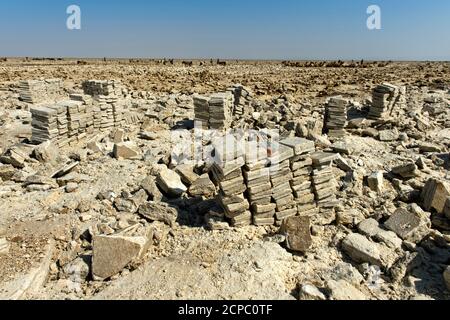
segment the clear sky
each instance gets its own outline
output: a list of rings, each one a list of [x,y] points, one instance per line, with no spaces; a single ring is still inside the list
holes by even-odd
[[[0,5],[0,56],[87,57],[199,58],[282,59],[363,59],[424,60],[450,60],[450,0],[272,0],[99,0],[1,0]],[[67,14],[66,9],[71,3],[81,7],[81,30],[68,30],[66,26]],[[372,4],[380,5],[382,30],[368,30],[366,23],[368,16],[367,7]]]

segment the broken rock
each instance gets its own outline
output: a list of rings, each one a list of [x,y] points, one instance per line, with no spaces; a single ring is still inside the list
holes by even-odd
[[[286,242],[288,249],[295,251],[302,252],[306,252],[312,245],[312,240],[310,228],[310,217],[306,216],[299,217],[288,217],[283,223],[280,231],[286,236]]]
[[[318,288],[314,286],[309,284],[305,284],[300,287],[299,294],[299,300],[308,300],[312,301],[319,300],[326,300],[325,296]]]
[[[402,239],[410,242],[417,243],[421,241],[425,236],[429,234],[431,223],[428,217],[423,214],[416,212],[412,212],[402,208],[400,208],[386,221],[385,226],[390,230],[396,233]]]
[[[159,174],[157,179],[157,183],[162,190],[169,195],[177,197],[180,196],[187,191],[186,187],[182,182],[180,176],[175,172],[169,169],[162,169]]]
[[[352,285],[344,280],[335,281],[331,280],[327,282],[327,286],[330,291],[330,300],[367,300],[367,298],[362,292]]]
[[[164,223],[172,227],[175,223],[178,217],[178,213],[176,209],[172,207],[165,203],[147,202],[139,207],[139,214],[145,218],[154,221],[159,221]]]
[[[129,141],[129,142],[118,143],[114,144],[113,153],[114,157],[117,159],[126,159],[135,160],[140,158],[140,151],[137,146],[133,143]]]
[[[375,265],[381,266],[382,264],[380,253],[377,244],[369,240],[364,236],[356,233],[352,233],[346,237],[342,243],[342,248],[355,262],[362,263],[366,262]]]
[[[210,179],[207,173],[203,175],[194,182],[192,184],[189,188],[188,192],[191,196],[195,197],[196,196],[202,196],[209,197],[213,196],[216,191],[215,185],[214,184]]]
[[[370,175],[367,180],[369,188],[374,191],[380,193],[384,192],[383,191],[383,185],[384,181],[383,176],[383,172],[381,171],[377,171]]]
[[[392,172],[397,175],[401,176],[401,177],[406,179],[408,178],[412,178],[416,176],[418,168],[415,163],[408,163],[406,164],[400,165],[392,169]]]
[[[34,155],[37,160],[43,163],[50,162],[55,162],[57,159],[59,154],[59,150],[51,141],[47,141],[37,146],[34,150]]]
[[[151,198],[151,200],[155,201],[157,202],[162,200],[163,196],[156,184],[155,178],[152,176],[148,176],[141,182],[141,186],[147,193]]]
[[[447,200],[450,196],[450,185],[447,183],[431,178],[433,179],[428,180],[423,189],[421,197],[423,202],[423,207],[426,211],[430,211],[431,209],[435,209],[437,213],[443,214],[444,210]]]
[[[148,248],[149,239],[142,237],[105,236],[95,236],[93,239],[93,246],[92,269],[93,276],[102,279],[107,279],[119,273],[128,265],[133,262],[142,258]]]

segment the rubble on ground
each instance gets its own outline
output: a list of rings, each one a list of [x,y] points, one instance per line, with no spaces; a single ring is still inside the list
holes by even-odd
[[[0,287],[12,297],[81,299],[88,298],[188,298],[193,297],[298,299],[302,300],[449,299],[450,223],[450,98],[448,86],[403,80],[383,72],[367,83],[365,73],[374,74],[371,68],[356,71],[361,74],[351,82],[342,74],[339,79],[323,80],[310,87],[288,77],[279,89],[257,72],[289,74],[289,66],[226,66],[231,74],[217,74],[214,68],[207,72],[194,66],[189,75],[177,66],[171,71],[154,66],[158,72],[179,72],[175,78],[168,91],[157,84],[145,91],[138,82],[122,74],[128,65],[117,71],[122,80],[86,80],[91,71],[76,80],[12,80],[0,94],[5,107],[0,122]],[[185,79],[201,77],[204,84],[200,85]],[[405,73],[404,67],[394,64],[393,69]],[[446,71],[435,67],[441,78]],[[243,84],[233,84],[239,77]]]

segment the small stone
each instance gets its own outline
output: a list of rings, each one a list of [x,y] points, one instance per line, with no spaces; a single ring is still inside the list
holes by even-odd
[[[383,172],[379,171],[378,171],[374,173],[367,178],[369,188],[373,191],[380,193],[382,193],[384,188],[383,189],[384,180],[383,176]]]
[[[399,133],[396,129],[392,130],[384,130],[379,132],[379,140],[385,142],[397,141],[399,138]]]
[[[392,172],[406,179],[407,178],[412,178],[416,176],[418,168],[415,163],[409,163],[401,165],[400,165],[392,169]]]
[[[412,212],[402,208],[400,208],[386,221],[385,226],[390,230],[394,232],[401,238],[404,240],[416,243],[420,242],[426,235],[428,235],[431,224],[428,217],[424,215],[421,215],[416,212]]]
[[[125,139],[125,131],[121,129],[118,129],[114,132],[113,137],[113,142],[117,144],[118,143],[123,143]]]
[[[180,176],[175,172],[169,169],[164,169],[160,171],[157,179],[157,183],[162,190],[169,195],[173,196],[178,197],[187,191],[186,186],[182,182]]]
[[[71,193],[75,192],[78,188],[78,184],[76,183],[71,182],[66,185],[65,189],[67,193]]]
[[[194,183],[199,177],[194,171],[194,165],[184,164],[176,167],[175,170],[180,176],[182,180],[186,185],[190,185]]]
[[[101,279],[107,279],[119,273],[128,265],[132,262],[142,257],[148,249],[149,241],[146,237],[102,236],[95,236],[93,239],[93,245],[92,268],[93,275]]]
[[[174,208],[165,203],[147,202],[139,207],[139,214],[143,216],[143,217],[152,221],[159,221],[164,223],[172,227],[175,223],[178,217],[177,209]]]
[[[280,232],[286,236],[286,242],[288,249],[295,251],[302,252],[307,252],[312,245],[312,239],[310,229],[310,217],[305,216],[301,217],[295,216],[297,217],[290,217],[284,220]]]
[[[192,197],[198,196],[202,196],[209,197],[213,196],[216,191],[216,188],[214,184],[210,179],[207,173],[206,175],[203,175],[192,183],[188,190],[189,195],[194,196]]]
[[[446,204],[447,200],[450,196],[450,184],[432,178],[427,181],[422,191],[421,197],[423,202],[423,207],[426,211],[430,211],[431,209],[435,209],[437,213],[443,214]]]
[[[58,158],[59,152],[59,151],[58,147],[54,145],[51,141],[47,141],[37,146],[34,150],[34,155],[36,159],[40,162],[45,163],[49,163],[56,162]]]
[[[158,188],[156,183],[156,179],[152,176],[148,176],[142,181],[140,185],[147,193],[152,201],[158,202],[162,200],[163,196],[159,189]]]
[[[316,287],[310,284],[305,284],[300,287],[299,294],[299,300],[308,300],[312,301],[321,300],[326,300],[326,298],[324,294]]]
[[[331,280],[327,282],[327,286],[330,291],[330,300],[367,300],[367,298],[362,292],[352,285],[344,280],[335,281]]]
[[[346,237],[342,243],[342,247],[345,252],[356,262],[361,263],[367,262],[371,264],[380,266],[382,265],[381,258],[378,246],[373,242],[369,240],[364,236],[356,233],[352,233]]]
[[[133,143],[129,141],[129,142],[118,143],[114,144],[113,152],[114,158],[119,159],[129,159],[133,160],[140,159],[140,151],[137,146]]]
[[[90,269],[91,257],[89,256],[82,256],[84,257],[79,257],[64,266],[63,271],[65,277],[75,283],[82,283],[86,281],[90,273]]]

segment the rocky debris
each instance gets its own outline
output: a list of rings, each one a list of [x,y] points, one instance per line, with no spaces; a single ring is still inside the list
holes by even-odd
[[[22,145],[19,144],[12,146],[3,153],[0,157],[0,162],[4,163],[5,164],[9,164],[17,168],[21,169],[25,167],[25,161],[30,158],[29,157],[29,152],[27,152],[25,147]]]
[[[379,171],[377,171],[370,175],[367,179],[368,185],[370,189],[378,193],[383,193],[384,189],[384,183],[383,172]]]
[[[33,153],[34,153],[35,158],[39,161],[44,163],[49,162],[53,162],[57,161],[59,155],[59,151],[58,147],[54,145],[51,141],[46,141],[34,149]]]
[[[79,162],[73,162],[66,164],[56,170],[51,176],[51,177],[56,179],[61,178],[67,175],[79,165]]]
[[[288,249],[295,251],[304,253],[308,251],[312,245],[312,240],[310,228],[310,218],[307,216],[300,216],[296,217],[289,217],[284,220],[280,230],[281,233],[286,236],[286,244]]]
[[[395,174],[401,176],[401,177],[406,179],[409,178],[414,178],[417,174],[418,167],[417,166],[415,163],[406,163],[408,164],[403,164],[393,168],[392,171]]]
[[[113,154],[116,159],[129,159],[133,160],[140,159],[141,155],[141,153],[137,146],[132,142],[125,142],[121,143],[118,143],[114,144]]]
[[[441,214],[444,212],[444,208],[448,197],[450,197],[450,184],[448,183],[431,178],[426,183],[423,189],[421,197],[423,202],[423,207],[426,211],[430,211],[432,209]]]
[[[377,221],[371,218],[363,221],[358,225],[359,232],[379,242],[383,243],[389,247],[393,249],[401,248],[403,241],[394,232],[382,229]]]
[[[188,190],[189,195],[193,196],[194,197],[199,196],[203,196],[209,198],[213,196],[216,192],[216,188],[214,184],[210,179],[208,174],[204,174],[194,181],[190,186]]]
[[[390,142],[399,140],[400,136],[400,135],[397,129],[392,129],[394,130],[383,130],[379,132],[378,137],[380,141],[385,142]]]
[[[364,236],[360,234],[356,233],[351,233],[343,240],[342,244],[342,248],[355,262],[360,263],[367,263],[381,267],[385,268],[389,268],[395,261],[396,257],[392,250],[385,246],[374,242],[368,239]]]
[[[163,198],[163,196],[159,189],[158,189],[155,177],[151,176],[147,176],[141,183],[140,186],[145,190],[152,201],[157,202],[161,201]]]
[[[175,168],[175,172],[179,174],[183,182],[184,183],[189,186],[193,184],[199,177],[194,171],[194,166],[192,165],[187,164],[184,164],[180,165]]]
[[[102,236],[100,235],[93,238],[92,265],[92,273],[94,278],[105,279],[109,278],[120,272],[126,267],[132,263],[142,258],[148,249],[150,244],[151,238],[150,240],[144,237],[131,237],[112,235],[114,236]]]
[[[178,217],[178,213],[176,208],[172,207],[165,203],[148,202],[139,206],[139,214],[145,218],[151,221],[159,221],[165,223],[173,228]]]
[[[86,281],[90,277],[91,271],[90,273],[91,261],[91,256],[81,256],[70,262],[63,267],[62,274],[62,278],[66,278],[70,280],[75,283],[79,283],[80,284]]]
[[[0,181],[8,181],[12,179],[16,172],[16,169],[11,165],[0,165]]]
[[[327,288],[330,292],[330,300],[349,300],[353,301],[358,300],[367,300],[367,297],[359,290],[351,284],[343,280],[335,281],[331,280],[327,282]]]
[[[401,238],[404,240],[416,243],[421,241],[430,231],[431,223],[429,219],[424,212],[415,212],[400,208],[386,221],[385,226],[390,230],[394,232]]]
[[[10,245],[6,238],[0,238],[0,254],[8,254]]]
[[[309,284],[305,284],[300,286],[299,295],[299,300],[311,300],[309,301],[318,300],[326,300],[325,296],[318,288],[313,285]]]
[[[159,173],[156,182],[159,187],[168,195],[175,197],[179,197],[180,196],[187,191],[187,187],[183,184],[180,177],[176,172],[166,168],[163,168]]]

